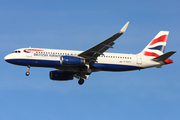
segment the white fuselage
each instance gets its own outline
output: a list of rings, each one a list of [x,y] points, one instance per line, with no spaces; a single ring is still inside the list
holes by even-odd
[[[63,56],[79,56],[77,55],[83,52],[83,51],[63,50],[51,49],[31,48],[22,48],[16,50],[12,53],[6,56],[5,59],[7,62],[18,65],[40,67],[47,67],[56,68],[61,70],[72,71],[77,71],[79,68],[79,66],[63,65],[60,62],[60,57]],[[150,60],[155,57],[153,57],[145,56],[137,54],[127,54],[113,53],[109,53],[105,52],[104,54],[99,56],[91,69],[94,71],[122,71],[135,70],[147,68],[152,67],[157,67],[163,65],[163,62],[157,62]],[[28,49],[32,49],[29,52]]]

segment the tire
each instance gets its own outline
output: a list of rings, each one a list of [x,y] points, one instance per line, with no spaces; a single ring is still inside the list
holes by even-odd
[[[81,85],[84,83],[84,79],[79,79],[78,84]]]
[[[28,72],[26,72],[26,76],[29,76],[30,73]]]

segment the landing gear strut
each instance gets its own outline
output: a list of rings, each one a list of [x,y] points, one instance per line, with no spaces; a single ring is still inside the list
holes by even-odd
[[[86,73],[87,71],[87,75],[90,75],[92,73],[92,69],[91,71],[89,64],[86,64],[87,69]]]
[[[84,79],[80,78],[78,82],[80,86],[81,85],[84,83]]]
[[[29,76],[30,72],[29,73],[30,69],[30,66],[28,64],[27,69],[26,76]]]

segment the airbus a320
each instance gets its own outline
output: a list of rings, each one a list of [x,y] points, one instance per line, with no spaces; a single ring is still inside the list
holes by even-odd
[[[104,71],[126,71],[137,70],[154,67],[160,68],[164,65],[170,64],[174,62],[168,58],[177,51],[171,51],[164,54],[164,51],[169,33],[169,31],[160,31],[144,49],[140,53],[136,54],[132,54],[110,53],[106,52],[109,48],[113,48],[116,39],[118,38],[125,32],[129,22],[127,22],[120,31],[109,38],[94,46],[84,51],[64,50],[52,49],[34,48],[28,47],[30,48],[21,48],[16,50],[9,54],[4,58],[6,62],[17,65],[26,66],[27,68],[26,76],[30,76],[30,67],[42,67],[55,68],[56,70],[50,72],[49,76],[51,80],[65,81],[69,80],[73,80],[74,77],[80,80],[78,82],[80,86],[84,83],[84,79],[88,79],[89,75],[93,72]]]

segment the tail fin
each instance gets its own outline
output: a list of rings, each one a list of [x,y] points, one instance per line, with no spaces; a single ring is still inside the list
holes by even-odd
[[[153,39],[143,50],[141,53],[138,53],[144,55],[144,56],[148,56],[157,57],[163,54],[165,49],[166,44],[169,33],[169,31],[160,31]]]

